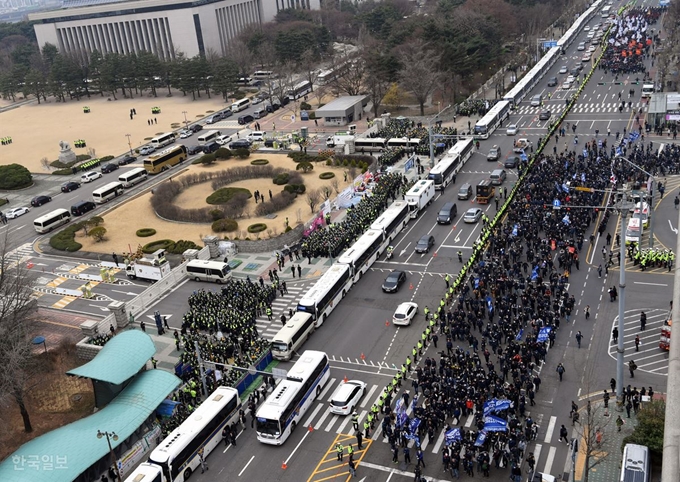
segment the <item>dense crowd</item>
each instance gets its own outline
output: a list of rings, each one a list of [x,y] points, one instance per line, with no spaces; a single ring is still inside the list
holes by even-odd
[[[400,174],[391,173],[380,176],[372,190],[364,195],[362,199],[356,206],[348,208],[345,219],[339,223],[329,224],[324,228],[313,231],[302,243],[302,254],[306,257],[336,257],[364,233],[377,218],[401,192],[405,180]]]
[[[463,116],[475,116],[473,115],[483,116],[494,105],[496,101],[492,100],[480,99],[468,99],[464,101],[464,102],[457,106],[457,114]]]
[[[391,119],[386,126],[368,135],[371,138],[382,138],[386,139],[399,138],[420,139],[419,146],[414,149],[404,149],[404,153],[414,153],[424,155],[429,155],[429,136],[428,127],[419,122],[404,118],[399,118],[395,119]],[[434,135],[453,136],[457,135],[457,129],[452,127],[442,127],[441,122],[436,122],[432,127]],[[436,140],[435,145],[436,154],[440,154],[451,147],[455,142],[455,138],[442,138]],[[381,161],[381,165],[391,165],[390,163]],[[386,160],[392,156],[387,156],[383,158]]]

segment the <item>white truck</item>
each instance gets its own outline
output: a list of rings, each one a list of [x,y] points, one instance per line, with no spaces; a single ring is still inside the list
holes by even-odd
[[[148,280],[157,281],[170,274],[171,270],[170,264],[165,257],[165,249],[160,249],[151,254],[151,258],[141,258],[128,263],[126,259],[126,275],[131,279],[139,278]]]
[[[333,136],[329,136],[326,140],[327,147],[332,148],[345,145],[347,140],[354,140],[355,138],[354,134],[349,132],[336,132]]]
[[[431,203],[435,195],[434,180],[418,180],[405,195],[405,200],[409,206],[410,210],[410,217],[415,219],[424,208]]]

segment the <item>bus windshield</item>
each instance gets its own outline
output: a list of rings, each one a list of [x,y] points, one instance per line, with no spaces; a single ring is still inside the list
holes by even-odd
[[[277,420],[266,419],[258,417],[256,420],[257,426],[256,430],[261,433],[273,436],[277,436],[281,434],[280,426],[280,422]]]

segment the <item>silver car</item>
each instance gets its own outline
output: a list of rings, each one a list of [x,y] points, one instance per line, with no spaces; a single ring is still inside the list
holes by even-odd
[[[482,215],[482,210],[479,208],[471,208],[466,211],[466,212],[463,219],[465,223],[477,223],[481,217]]]

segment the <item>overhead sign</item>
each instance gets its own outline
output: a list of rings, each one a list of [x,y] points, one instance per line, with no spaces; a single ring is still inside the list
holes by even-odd
[[[553,204],[553,209],[558,210],[560,209],[561,204],[560,200],[556,199],[555,199],[552,204]]]
[[[577,186],[577,187],[573,188],[577,191],[592,192],[590,193],[594,192],[594,188],[584,187]]]

